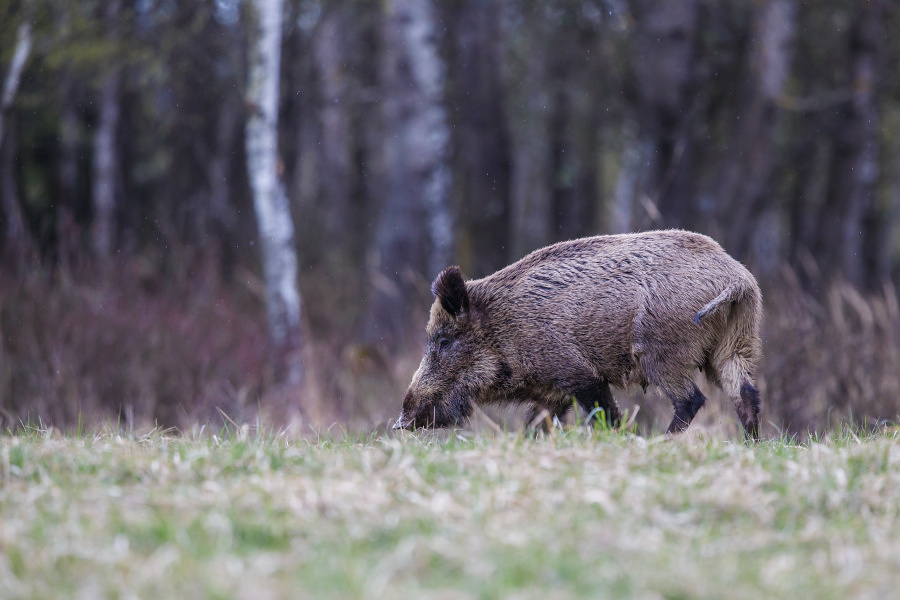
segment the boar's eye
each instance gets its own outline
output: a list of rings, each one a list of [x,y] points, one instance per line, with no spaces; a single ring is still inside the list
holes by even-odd
[[[443,352],[449,348],[452,343],[450,339],[445,337],[441,337],[438,341],[438,348],[439,352]]]

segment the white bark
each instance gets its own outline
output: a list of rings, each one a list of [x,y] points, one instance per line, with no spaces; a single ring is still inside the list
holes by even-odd
[[[116,177],[118,166],[116,146],[116,132],[118,125],[120,111],[118,94],[119,86],[119,72],[114,67],[112,72],[107,75],[101,91],[99,117],[99,121],[94,140],[92,197],[93,214],[92,227],[92,239],[94,254],[103,262],[108,258],[112,250],[114,228]]]
[[[0,144],[2,144],[4,133],[4,119],[13,101],[18,90],[22,72],[30,54],[33,43],[31,16],[29,9],[24,19],[17,29],[17,38],[15,51],[5,78],[0,99]]]
[[[92,184],[92,204],[93,212],[91,238],[94,253],[102,265],[107,262],[113,248],[114,226],[118,164],[118,153],[116,147],[117,131],[120,112],[119,94],[120,71],[118,65],[112,65],[103,82],[99,102],[99,118],[94,141]],[[108,36],[114,40],[117,36],[120,2],[116,0],[112,0],[106,6],[105,18]]]
[[[453,218],[449,203],[451,175],[447,162],[450,148],[450,135],[447,113],[443,103],[445,72],[437,47],[438,37],[433,6],[430,0],[386,0],[388,40],[392,47],[389,58],[398,69],[389,84],[398,88],[390,91],[387,101],[388,122],[397,129],[389,133],[387,151],[393,193],[410,193],[413,200],[418,198],[424,208],[431,247],[428,266],[429,275],[436,273],[452,262],[454,253]],[[409,70],[398,68],[399,63]]]
[[[11,249],[20,263],[32,252],[31,240],[18,196],[18,192],[12,166],[15,155],[14,139],[10,139],[4,146],[4,120],[11,107],[17,93],[22,74],[33,44],[31,19],[33,6],[29,1],[26,5],[26,14],[17,31],[16,47],[0,93],[0,198],[2,198],[2,210],[0,216],[5,216],[6,224],[5,236],[7,249]]]
[[[301,354],[301,303],[297,283],[297,260],[294,239],[294,228],[284,185],[280,177],[277,141],[280,58],[283,0],[253,0],[258,20],[257,37],[251,47],[250,78],[247,97],[250,114],[246,126],[246,148],[249,178],[253,194],[266,286],[266,301],[271,339],[276,353],[276,373],[289,384],[301,383],[304,375]]]
[[[450,172],[447,163],[450,138],[447,114],[443,104],[444,67],[439,55],[434,9],[430,0],[385,0],[382,48],[379,72],[383,93],[382,113],[385,132],[380,160],[384,170],[385,196],[381,207],[373,252],[369,256],[372,290],[362,329],[363,340],[392,347],[403,339],[409,324],[410,299],[415,296],[407,292],[423,275],[429,279],[454,261],[453,219],[449,203]]]

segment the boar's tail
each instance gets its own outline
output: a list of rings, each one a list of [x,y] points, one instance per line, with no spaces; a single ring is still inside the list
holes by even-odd
[[[746,281],[739,280],[731,283],[717,296],[707,304],[695,315],[694,320],[695,324],[699,325],[702,319],[725,305],[739,302],[752,293],[752,289]]]

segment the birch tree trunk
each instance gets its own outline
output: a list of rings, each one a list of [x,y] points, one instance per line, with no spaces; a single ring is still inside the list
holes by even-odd
[[[371,266],[374,292],[369,302],[363,333],[365,340],[392,345],[408,324],[409,286],[424,275],[429,280],[454,259],[454,223],[449,204],[450,172],[447,162],[450,139],[447,115],[443,102],[445,70],[438,53],[438,37],[433,6],[429,0],[386,0],[381,75],[384,92],[383,113],[385,132],[383,151],[387,193],[379,220]]]
[[[15,50],[6,75],[0,95],[0,144],[4,137],[4,121],[18,90],[22,72],[30,54],[33,43],[31,16],[32,10],[28,9],[22,22],[17,29],[17,38]]]
[[[118,154],[116,146],[117,131],[120,112],[119,95],[120,69],[114,63],[105,77],[100,93],[98,125],[94,140],[92,193],[93,215],[91,233],[93,252],[101,265],[107,263],[114,245],[114,228],[116,208],[116,191],[118,167]],[[117,36],[117,21],[119,17],[120,0],[111,0],[106,6],[105,18],[108,36],[114,41]]]
[[[257,36],[251,46],[250,78],[247,97],[250,112],[246,126],[246,145],[247,163],[259,233],[259,240],[266,286],[266,302],[276,381],[293,385],[300,384],[305,376],[302,358],[301,303],[297,282],[297,259],[294,238],[294,228],[288,200],[280,174],[277,139],[280,59],[283,5],[282,0],[253,0],[258,22]]]
[[[118,90],[119,86],[119,73],[115,71],[106,76],[101,92],[98,128],[94,140],[92,198],[93,213],[91,238],[94,254],[102,264],[108,261],[113,247],[114,225],[116,205],[115,193],[116,187],[116,176],[118,164],[116,149],[116,133],[119,116]]]
[[[33,247],[22,210],[15,179],[13,164],[16,153],[15,143],[5,125],[5,121],[17,93],[23,70],[31,51],[33,42],[32,33],[32,4],[28,2],[26,13],[22,22],[17,29],[16,47],[5,78],[0,96],[0,197],[2,197],[2,211],[0,215],[5,221],[5,246],[19,264],[23,262],[25,257],[32,253]]]

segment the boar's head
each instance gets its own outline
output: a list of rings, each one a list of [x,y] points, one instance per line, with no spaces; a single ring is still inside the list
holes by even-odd
[[[432,284],[431,290],[435,297],[426,329],[427,345],[423,359],[413,377],[403,402],[401,414],[393,428],[446,427],[459,423],[471,414],[473,402],[490,386],[495,383],[502,363],[486,336],[485,314],[471,303],[469,293],[458,267],[452,266],[442,271]]]

